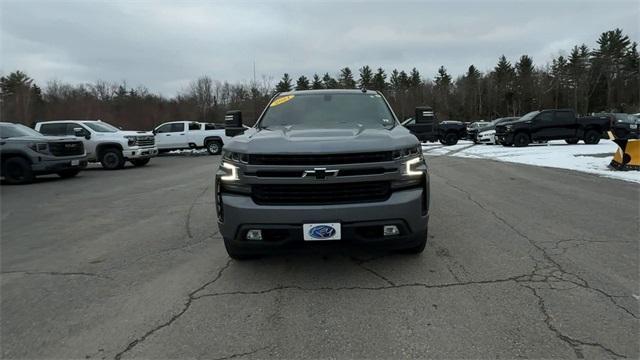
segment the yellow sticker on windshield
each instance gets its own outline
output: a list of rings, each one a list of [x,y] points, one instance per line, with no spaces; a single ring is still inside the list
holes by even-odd
[[[294,98],[294,95],[289,95],[281,97],[280,97],[274,100],[270,105],[270,107],[272,107],[277,106],[289,101]]]

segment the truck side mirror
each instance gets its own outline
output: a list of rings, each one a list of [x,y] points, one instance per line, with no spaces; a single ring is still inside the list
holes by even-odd
[[[73,128],[74,134],[77,137],[85,137],[85,139],[89,140],[91,137],[90,133],[84,130],[83,128],[77,127],[78,128]]]
[[[225,119],[225,135],[229,137],[233,137],[244,133],[245,129],[242,123],[242,116],[241,111],[237,110],[231,110],[226,112]]]

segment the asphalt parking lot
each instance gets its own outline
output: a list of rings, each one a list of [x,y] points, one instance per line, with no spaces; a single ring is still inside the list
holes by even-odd
[[[586,358],[639,358],[639,274],[640,192],[637,184],[569,171],[475,159],[444,157],[429,158],[433,193],[429,243],[421,256],[364,251],[330,250],[270,257],[244,263],[229,260],[216,227],[213,200],[213,175],[219,156],[164,156],[152,160],[148,167],[109,172],[93,168],[72,179],[44,178],[31,186],[1,186],[1,358],[215,358]]]

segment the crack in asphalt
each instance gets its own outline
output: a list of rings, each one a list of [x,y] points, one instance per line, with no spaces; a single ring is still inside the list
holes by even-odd
[[[239,357],[251,355],[263,350],[271,348],[269,347],[263,347],[261,348],[256,349],[246,352],[240,353],[236,353],[226,356],[217,358],[213,358],[213,360],[226,360],[233,359]]]
[[[561,332],[552,322],[552,317],[547,310],[545,302],[542,296],[538,293],[536,289],[527,285],[520,285],[530,290],[537,299],[540,312],[545,316],[544,322],[547,326],[549,330],[555,333],[556,337],[569,345],[574,351],[577,358],[581,359],[585,358],[579,346],[588,346],[597,347],[605,351],[610,355],[620,358],[628,358],[625,355],[618,353],[611,349],[597,342],[588,342],[573,338]]]
[[[549,255],[547,250],[507,221],[507,220],[472,197],[472,195],[467,191],[449,182],[449,179],[439,176],[444,179],[445,184],[465,194],[469,200],[485,211],[491,214],[500,222],[506,226],[518,235],[529,242],[531,246],[532,246],[540,252],[546,261],[552,265],[563,274],[569,275],[579,280],[579,281],[563,279],[576,285],[600,293],[606,297],[618,308],[636,319],[640,319],[640,317],[625,307],[621,305],[616,301],[614,296],[599,288],[593,287],[585,279],[574,273],[565,270],[563,266]]]
[[[485,211],[489,213],[497,220],[525,240],[542,255],[547,264],[550,264],[552,269],[550,276],[542,276],[538,281],[534,281],[532,276],[531,282],[548,282],[551,278],[559,280],[558,282],[567,282],[582,288],[597,292],[604,296],[616,307],[636,319],[640,318],[631,311],[617,302],[615,297],[623,297],[612,295],[601,289],[591,286],[588,281],[576,274],[565,270],[563,266],[549,255],[546,248],[540,245],[528,236],[507,221],[506,219],[499,215],[493,210],[488,208],[473,197],[471,193],[451,183],[447,178],[440,176],[444,181],[445,184],[465,194],[468,200],[472,202]],[[576,349],[576,344],[594,346],[599,347],[611,354],[620,357],[627,357],[596,343],[589,343],[574,339],[562,333],[550,323],[551,317],[544,306],[544,300],[537,293],[534,288],[526,285],[521,285],[533,290],[535,295],[538,299],[538,303],[546,317],[545,324],[560,338],[569,344],[575,350],[577,358],[583,358],[582,353]],[[538,275],[536,273],[538,266],[539,260],[533,257],[534,265],[533,275]],[[567,278],[566,276],[572,277],[575,279]],[[549,288],[555,290],[554,288]]]
[[[194,301],[202,298],[232,295],[260,295],[278,291],[293,290],[306,292],[321,291],[350,291],[354,290],[373,291],[379,291],[392,289],[409,288],[419,288],[432,289],[445,288],[474,285],[495,284],[501,283],[527,281],[529,274],[521,275],[498,279],[484,280],[437,284],[409,283],[381,286],[356,286],[334,287],[305,287],[297,285],[282,285],[262,290],[250,291],[246,291],[240,290],[236,291],[212,293],[205,294],[193,297]]]
[[[225,265],[219,269],[217,275],[211,280],[207,282],[188,294],[187,300],[180,311],[173,315],[170,319],[155,327],[149,330],[140,337],[130,342],[125,349],[117,353],[114,358],[116,360],[120,360],[122,356],[144,341],[156,332],[164,328],[169,326],[184,314],[190,307],[196,298],[195,295],[203,289],[219,280],[226,269],[228,269],[232,261],[230,258]]]
[[[351,257],[351,260],[359,267],[368,272],[372,274],[376,277],[384,281],[390,285],[393,286],[397,285],[392,281],[378,272],[364,265],[365,260],[364,262],[354,257]]]
[[[96,277],[105,279],[109,280],[113,280],[112,278],[107,276],[95,273],[83,272],[65,272],[47,271],[25,270],[9,270],[0,272],[0,274],[14,274],[37,275],[41,275],[64,276],[79,276]]]
[[[188,209],[185,221],[185,227],[188,238],[191,239],[193,238],[190,227],[191,218],[193,210],[198,201],[202,198],[209,188],[209,184],[207,184],[203,190],[197,195],[191,203],[189,209]]]

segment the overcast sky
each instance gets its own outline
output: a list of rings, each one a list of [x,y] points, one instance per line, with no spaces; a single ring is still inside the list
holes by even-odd
[[[59,1],[1,0],[0,73],[5,74],[18,69],[25,71],[41,85],[52,79],[73,83],[126,80],[129,86],[145,85],[154,92],[172,96],[198,76],[205,74],[217,80],[248,81],[252,79],[254,59],[258,80],[263,74],[272,76],[275,82],[287,71],[293,77],[328,72],[335,76],[339,68],[349,66],[354,70],[366,64],[391,70],[395,68],[409,70],[414,66],[427,78],[432,78],[441,64],[455,76],[463,73],[471,63],[484,70],[492,68],[502,53],[513,63],[522,54],[529,54],[537,65],[545,65],[551,57],[567,51],[574,45],[584,43],[593,46],[600,32],[620,27],[634,40],[639,41],[640,1],[499,1],[495,2],[465,1],[364,2],[328,1],[311,2],[235,1]]]

